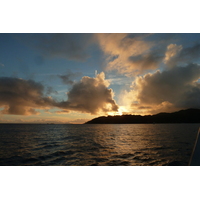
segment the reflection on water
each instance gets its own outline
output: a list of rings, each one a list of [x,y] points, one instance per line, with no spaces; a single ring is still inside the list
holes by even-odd
[[[153,165],[187,165],[190,157],[198,129],[200,124],[120,124],[96,125],[92,124],[78,125],[6,125],[0,124],[0,165],[64,165],[68,166],[99,165],[105,166],[114,165],[126,165],[130,166],[139,165],[144,165],[148,166]]]

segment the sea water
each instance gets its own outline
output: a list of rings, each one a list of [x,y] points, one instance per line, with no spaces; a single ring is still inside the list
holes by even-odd
[[[200,124],[104,124],[84,124],[80,125],[56,124],[0,124],[0,165],[9,166],[25,166],[29,165],[34,166],[60,166],[121,166],[154,166],[177,165],[188,165]]]

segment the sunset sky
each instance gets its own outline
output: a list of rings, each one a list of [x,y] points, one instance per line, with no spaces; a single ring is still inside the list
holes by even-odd
[[[171,112],[188,108],[200,108],[200,34],[131,34],[123,33],[78,34],[10,34],[2,33],[0,36],[0,123],[52,123],[83,123],[93,118],[104,115],[139,114],[143,115],[148,114],[155,114],[161,112]]]

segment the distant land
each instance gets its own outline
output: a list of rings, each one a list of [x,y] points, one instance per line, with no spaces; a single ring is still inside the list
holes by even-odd
[[[162,123],[200,123],[200,109],[189,108],[191,109],[181,110],[176,112],[170,113],[161,113],[153,115],[147,115],[143,116],[139,115],[131,115],[113,116],[103,116],[96,118],[93,119],[85,123],[86,124],[143,124]]]

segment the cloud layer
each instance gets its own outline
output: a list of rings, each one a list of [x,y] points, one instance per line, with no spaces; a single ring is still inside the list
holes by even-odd
[[[128,84],[132,84],[129,91],[124,91],[127,86],[123,83],[121,101],[126,103],[130,108],[129,112],[152,113],[167,111],[173,111],[179,109],[193,107],[200,108],[200,83],[198,80],[200,77],[200,66],[197,64],[200,60],[200,43],[190,39],[186,42],[179,40],[181,35],[176,35],[136,34],[130,34],[122,33],[120,34],[40,34],[17,36],[23,38],[24,42],[36,50],[39,55],[35,61],[38,65],[43,63],[44,57],[49,58],[55,57],[78,61],[84,61],[90,56],[89,51],[94,50],[91,55],[96,56],[99,52],[98,46],[105,55],[106,66],[105,71],[114,77],[112,87],[118,89],[116,85],[120,83],[120,79],[118,75],[125,77]],[[112,89],[109,89],[109,81],[105,79],[104,71],[93,78],[85,76],[79,81],[74,81],[80,74],[69,71],[65,74],[60,74],[57,71],[53,76],[61,79],[62,83],[66,84],[66,101],[57,101],[45,94],[46,88],[40,83],[30,80],[26,80],[9,77],[0,77],[0,113],[5,114],[30,115],[38,114],[38,109],[59,108],[55,113],[68,113],[71,111],[94,114],[106,114],[118,111],[119,107],[114,99],[114,93]],[[0,63],[0,68],[5,69],[4,65]],[[90,46],[96,44],[94,49]]]
[[[108,89],[109,83],[105,78],[105,74],[103,73],[97,74],[95,78],[84,77],[78,82],[73,84],[71,90],[67,93],[68,99],[67,101],[58,102],[50,97],[44,96],[44,86],[41,84],[31,80],[25,80],[16,78],[8,77],[0,77],[0,107],[4,109],[0,112],[3,114],[28,115],[33,115],[39,113],[34,109],[47,109],[55,107],[62,109],[62,114],[63,112],[67,113],[71,111],[76,111],[85,113],[96,114],[104,114],[110,112],[117,112],[118,106],[113,98],[114,94],[112,89]]]
[[[172,59],[177,56],[177,55],[182,49],[182,45],[179,45],[179,46],[175,44],[171,44],[167,46],[167,50],[165,54],[164,62],[167,63],[169,63],[171,59]]]
[[[0,106],[4,108],[1,112],[1,113],[5,114],[26,115],[38,114],[39,113],[35,110],[36,108],[40,109],[44,109],[49,106],[53,104],[53,100],[49,97],[44,97],[43,95],[44,89],[43,85],[34,81],[30,80],[25,80],[16,78],[8,77],[0,77]]]
[[[105,74],[103,72],[99,74],[97,74],[95,78],[91,78],[86,76],[82,78],[80,82],[75,83],[71,89],[67,94],[68,96],[68,100],[66,101],[61,102],[57,104],[58,107],[69,110],[80,111],[85,113],[98,114],[102,113],[103,114],[110,112],[117,112],[118,110],[118,106],[114,100],[113,98],[114,94],[112,90],[113,89],[108,89],[109,83],[105,78]]]
[[[194,107],[195,108],[200,108],[200,83],[197,81],[200,77],[200,65],[194,64],[190,64],[184,67],[175,67],[170,69],[166,71],[157,71],[154,73],[149,73],[143,76],[137,77],[132,86],[132,90],[126,94],[128,98],[132,100],[132,108],[140,110],[144,109],[145,111],[154,112],[165,111],[169,111],[177,109],[188,108]]]
[[[129,35],[127,34],[96,34],[95,36],[100,46],[103,51],[108,57],[108,62],[107,69],[110,70],[116,70],[120,73],[130,75],[130,74],[134,74],[142,71],[146,69],[147,68],[155,68],[154,64],[157,62],[153,61],[153,56],[152,56],[148,54],[148,50],[153,46],[153,43],[151,42],[144,41],[141,36],[135,36],[129,37]],[[142,58],[140,57],[144,57],[144,61],[140,59]],[[147,65],[150,61],[151,65]]]
[[[149,35],[135,34],[136,35],[128,34],[95,34],[96,38],[100,47],[107,57],[107,65],[106,70],[110,70],[113,72],[117,71],[119,73],[133,78],[133,83],[131,86],[130,91],[121,91],[121,96],[120,100],[122,105],[126,106],[128,112],[133,113],[153,113],[166,111],[170,112],[175,110],[193,107],[200,108],[200,84],[197,80],[200,78],[199,65],[197,64],[200,60],[200,44],[197,42],[187,42],[181,41],[182,35],[178,34],[174,35],[169,34],[162,39],[158,40],[156,34]]]
[[[173,49],[170,49],[174,51],[173,57],[172,55],[171,58],[167,63],[169,66],[173,66],[182,64],[187,64],[193,62],[198,61],[200,57],[200,44],[198,43],[193,45],[192,46],[183,48],[180,44],[180,46],[174,45]],[[170,44],[168,47],[169,48]],[[167,55],[167,52],[166,53]]]

